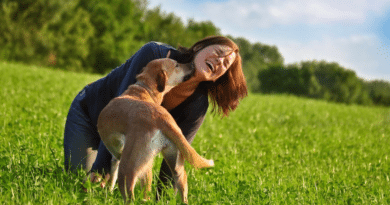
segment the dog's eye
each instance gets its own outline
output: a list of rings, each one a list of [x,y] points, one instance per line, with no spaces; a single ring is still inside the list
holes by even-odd
[[[175,66],[176,68],[180,66],[179,65],[177,62]]]

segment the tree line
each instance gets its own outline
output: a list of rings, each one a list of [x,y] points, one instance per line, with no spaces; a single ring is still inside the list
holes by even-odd
[[[252,92],[270,93],[280,93],[291,94],[304,97],[322,99],[329,101],[350,104],[390,106],[390,83],[385,81],[378,80],[372,81],[366,81],[358,77],[354,71],[344,68],[336,62],[316,61],[316,60],[284,65],[283,58],[276,46],[271,46],[259,43],[252,44],[244,38],[236,38],[230,37],[239,45],[241,54],[243,61],[244,72],[249,86]]]
[[[150,41],[157,41],[166,43],[175,47],[179,45],[188,47],[197,41],[207,36],[214,35],[221,35],[220,30],[210,21],[204,21],[198,22],[191,19],[185,23],[173,13],[166,13],[159,8],[147,9],[147,0],[0,0],[0,60],[9,61],[15,61],[75,71],[82,71],[98,73],[106,73],[123,63],[144,44]],[[353,71],[346,69],[334,62],[329,63],[324,61],[310,61],[286,65],[277,47],[260,43],[251,43],[243,37],[236,38],[228,36],[238,44],[243,61],[243,67],[249,88],[252,92],[275,93],[286,93],[338,102],[368,105],[376,104],[390,106],[390,83],[383,81],[377,81],[367,82],[357,77]]]
[[[210,21],[196,22],[190,19],[185,26],[181,19],[172,13],[167,14],[159,8],[148,10],[146,0],[9,0],[1,0],[0,15],[0,59],[10,61],[17,61],[61,68],[71,70],[104,73],[121,64],[133,54],[144,44],[150,41],[160,41],[176,47],[179,43],[183,46],[189,46],[198,40],[207,36],[219,34],[219,30]]]
[[[355,72],[344,68],[335,62],[317,61],[306,61],[300,63],[292,64],[285,66],[272,66],[267,69],[260,71],[258,75],[261,85],[260,90],[265,93],[287,93],[306,97],[324,99],[328,101],[338,102],[350,104],[373,105],[372,104],[390,106],[390,83],[383,81],[372,81],[368,82],[358,78]]]

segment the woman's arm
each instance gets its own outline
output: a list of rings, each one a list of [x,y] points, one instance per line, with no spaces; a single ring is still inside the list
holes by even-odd
[[[136,75],[139,74],[143,67],[144,67],[151,61],[158,58],[163,58],[171,47],[166,46],[162,46],[155,42],[151,42],[146,44],[139,50],[129,59],[123,64],[112,70],[106,77],[102,78],[86,87],[86,95],[85,99],[82,103],[90,117],[93,125],[96,126],[98,116],[103,108],[107,105],[110,100],[122,94],[128,87],[136,82]]]

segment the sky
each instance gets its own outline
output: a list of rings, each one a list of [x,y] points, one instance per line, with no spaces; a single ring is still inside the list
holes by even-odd
[[[348,69],[354,70],[359,77],[368,80],[385,80],[390,82],[390,0],[267,0],[148,0],[150,9],[160,5],[161,9],[168,13],[172,12],[181,18],[184,24],[190,18],[196,21],[212,21],[220,30],[223,35],[230,35],[234,37],[244,37],[252,43],[258,42],[264,44],[277,46],[284,58],[285,64],[296,63],[310,60],[324,60],[328,62],[336,62]]]

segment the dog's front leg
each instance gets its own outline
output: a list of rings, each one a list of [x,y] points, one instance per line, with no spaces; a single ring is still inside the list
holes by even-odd
[[[179,189],[183,203],[188,203],[187,194],[188,196],[188,191],[187,176],[186,172],[184,168],[184,158],[178,151],[174,145],[171,145],[162,151],[164,158],[169,166],[173,176],[174,182],[174,186],[176,193]]]

